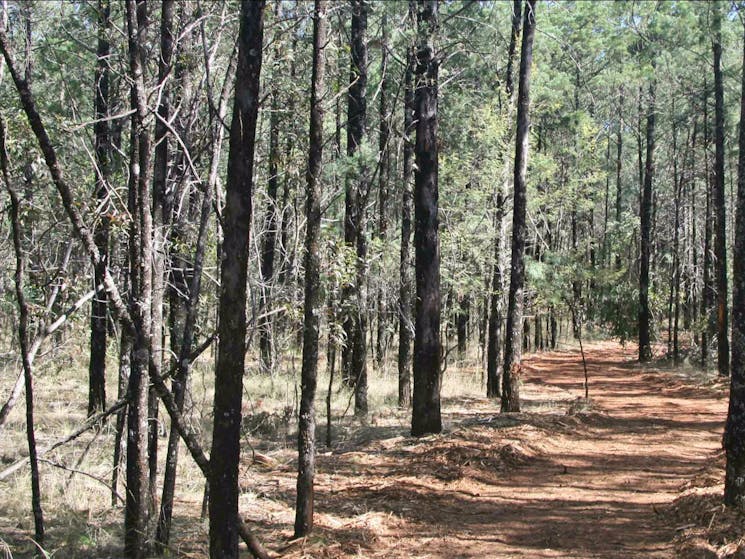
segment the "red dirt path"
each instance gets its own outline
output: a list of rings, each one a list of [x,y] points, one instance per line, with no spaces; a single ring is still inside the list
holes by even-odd
[[[583,393],[581,362],[577,351],[538,354],[524,360],[523,413],[509,417],[496,414],[492,402],[470,401],[466,409],[446,414],[447,434],[419,441],[402,436],[375,440],[353,451],[319,457],[317,498],[318,536],[283,550],[290,557],[386,557],[455,558],[464,557],[535,558],[672,558],[675,527],[666,509],[687,481],[701,473],[718,453],[727,404],[722,391],[685,383],[670,372],[658,372],[635,365],[633,349],[600,342],[587,349],[592,411],[565,416],[565,405]]]

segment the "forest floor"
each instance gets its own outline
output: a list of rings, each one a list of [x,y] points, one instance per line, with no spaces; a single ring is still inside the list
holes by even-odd
[[[277,550],[290,557],[535,558],[539,557],[596,558],[745,557],[735,553],[745,534],[745,517],[724,510],[720,504],[723,465],[720,443],[726,409],[725,384],[704,375],[638,366],[634,348],[599,342],[587,350],[590,391],[590,405],[576,396],[583,394],[582,368],[579,351],[533,354],[526,359],[522,390],[522,414],[499,415],[491,401],[483,399],[448,399],[444,404],[445,434],[417,440],[407,436],[406,429],[374,424],[365,430],[368,442],[350,441],[347,446],[319,456],[316,496],[317,528],[314,536]],[[291,523],[293,476],[282,478],[267,496],[276,500],[277,507],[251,516],[253,522],[264,526],[267,542],[288,531],[275,532],[278,523]]]
[[[246,444],[241,472],[241,511],[274,555],[291,558],[377,557],[382,558],[669,558],[696,559],[745,557],[745,515],[721,507],[723,461],[720,443],[726,409],[726,382],[686,367],[638,366],[634,347],[596,341],[586,349],[591,400],[584,401],[582,362],[577,349],[527,355],[521,390],[522,413],[498,414],[498,403],[475,396],[479,372],[466,367],[447,369],[443,404],[444,434],[417,439],[409,436],[409,412],[385,406],[362,424],[350,417],[335,421],[333,446],[324,447],[323,390],[318,398],[319,454],[317,459],[315,531],[308,539],[291,541],[294,509],[296,455],[292,425],[281,425],[281,413],[248,412],[246,441],[253,443],[254,453]],[[60,490],[58,509],[48,511],[54,557],[119,557],[121,550],[121,509],[107,507],[105,490],[93,485],[82,495]],[[174,556],[206,557],[207,524],[199,519],[203,482],[184,454],[174,518]],[[19,522],[18,513],[28,506],[20,499],[5,511],[0,505],[0,538],[18,558],[29,552],[30,514]],[[451,397],[452,385],[464,387],[470,381],[472,396]],[[110,449],[104,447],[99,457],[104,469]],[[18,484],[27,485],[27,476],[17,476]]]

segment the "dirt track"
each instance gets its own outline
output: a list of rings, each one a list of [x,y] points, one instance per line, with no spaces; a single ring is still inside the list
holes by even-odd
[[[587,352],[592,410],[564,416],[556,401],[566,404],[582,393],[582,375],[578,352],[543,353],[526,359],[523,398],[524,413],[511,417],[497,415],[488,401],[465,402],[468,412],[448,414],[449,434],[419,441],[402,436],[377,439],[354,451],[319,457],[317,500],[319,538],[306,542],[302,549],[284,549],[291,556],[433,557],[566,558],[673,558],[671,542],[676,530],[665,510],[686,482],[706,468],[718,451],[727,404],[722,392],[689,384],[666,372],[654,372],[634,364],[634,350],[609,343],[593,345]]]

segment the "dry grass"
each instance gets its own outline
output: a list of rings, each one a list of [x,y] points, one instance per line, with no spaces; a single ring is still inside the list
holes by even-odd
[[[40,465],[43,505],[47,534],[45,549],[53,558],[117,557],[121,556],[123,505],[111,506],[111,487],[114,423],[111,419],[99,432],[92,431],[46,455]],[[282,369],[272,377],[257,375],[257,363],[248,361],[244,392],[244,459],[241,472],[242,485],[241,508],[251,520],[266,525],[291,527],[294,513],[292,505],[296,429],[295,420],[300,390],[298,384],[300,361],[298,354],[285,356]],[[36,366],[35,401],[37,447],[41,450],[73,431],[85,420],[87,400],[87,346],[68,338],[53,354],[39,359]],[[335,383],[332,393],[333,449],[346,449],[386,436],[408,436],[410,411],[397,409],[397,369],[394,361],[388,361],[381,372],[369,368],[369,396],[370,416],[363,422],[353,417],[353,393]],[[181,445],[175,513],[173,555],[201,557],[206,553],[207,524],[199,520],[205,480]],[[0,483],[0,557],[30,557],[38,550],[34,543],[28,467],[23,468]],[[482,395],[482,379],[474,355],[462,363],[452,362],[444,375],[442,397],[451,406],[454,419],[473,412],[469,406]],[[211,428],[211,408],[213,396],[212,356],[207,352],[194,367],[189,413],[193,428],[200,430],[206,449]],[[0,471],[27,455],[24,407],[21,398],[0,433]],[[319,452],[325,453],[325,402],[328,386],[327,366],[323,358],[319,365],[317,410]],[[18,370],[15,363],[5,363],[0,372],[0,396],[8,394]],[[114,401],[116,361],[110,360],[107,375],[108,400]],[[275,462],[270,476],[253,460],[255,451]],[[167,443],[167,419],[161,411],[160,454],[164,457]],[[354,522],[374,523],[373,517],[355,518]],[[120,481],[117,492],[123,497],[125,489]],[[328,518],[330,524],[351,521]],[[286,541],[290,534],[283,533],[276,538]]]

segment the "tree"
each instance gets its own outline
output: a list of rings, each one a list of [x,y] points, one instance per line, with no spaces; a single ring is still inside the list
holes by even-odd
[[[367,165],[362,150],[367,134],[367,99],[366,95],[367,81],[368,52],[366,39],[368,6],[365,0],[351,0],[352,11],[350,39],[350,83],[348,93],[347,154],[349,158],[356,158],[354,165],[356,172],[347,177],[345,189],[344,239],[347,246],[356,252],[355,281],[346,286],[342,293],[342,305],[346,307],[344,329],[346,341],[342,354],[343,374],[347,383],[354,386],[355,396],[355,415],[367,415],[367,379],[366,356],[367,350],[366,273],[367,266],[366,209],[370,188]]]
[[[108,39],[110,8],[109,0],[99,0],[97,7],[98,25],[98,38],[94,84],[94,106],[96,122],[94,126],[94,149],[96,165],[95,180],[95,195],[100,217],[95,226],[94,233],[95,241],[102,258],[100,264],[94,271],[93,283],[95,289],[102,283],[104,270],[108,263],[108,252],[110,225],[110,218],[107,212],[109,191],[111,146],[108,123],[110,70],[109,66],[110,44]],[[91,305],[88,416],[105,409],[105,381],[107,334],[107,297],[105,291],[98,291]]]
[[[717,300],[717,361],[719,374],[723,376],[729,375],[728,311],[727,306],[728,293],[727,270],[725,180],[724,172],[725,168],[724,127],[724,104],[723,81],[721,64],[722,50],[721,23],[721,7],[717,1],[713,5],[713,39],[712,44],[714,63],[715,122],[714,131],[715,148],[714,185],[713,191],[714,203],[715,227],[715,265]]]
[[[639,287],[639,361],[648,363],[652,358],[651,342],[650,338],[651,318],[649,303],[649,279],[651,244],[652,212],[653,185],[655,166],[654,158],[655,152],[655,84],[654,79],[649,86],[649,96],[647,110],[646,133],[646,158],[640,210],[640,226],[641,236],[640,247],[641,255]]]
[[[511,249],[511,268],[504,356],[504,368],[502,378],[501,411],[506,412],[515,412],[520,410],[519,393],[519,379],[521,371],[522,338],[523,328],[523,311],[525,272],[524,251],[525,253],[527,189],[526,179],[528,158],[530,115],[530,79],[532,60],[533,41],[535,32],[535,0],[528,0],[524,11],[517,105],[517,123],[514,177],[513,227]]]
[[[152,249],[153,224],[150,208],[151,195],[150,180],[150,137],[146,121],[148,113],[144,77],[144,45],[147,40],[148,19],[146,2],[142,0],[128,0],[126,6],[129,61],[131,79],[131,101],[132,109],[130,141],[129,194],[132,203],[129,252],[131,285],[130,306],[135,330],[128,390],[129,395],[126,470],[127,492],[125,514],[125,556],[132,559],[143,558],[146,552],[147,526],[149,504],[148,451],[149,384],[148,379],[152,355],[151,351]]]
[[[6,143],[6,126],[4,117],[0,116],[0,170],[5,187],[10,197],[10,212],[13,242],[16,264],[14,277],[15,291],[19,312],[17,332],[24,375],[26,414],[25,418],[27,440],[31,470],[32,507],[35,532],[35,542],[40,546],[44,544],[45,531],[41,497],[40,480],[37,453],[34,416],[33,370],[29,353],[29,311],[24,290],[25,258],[22,243],[22,228],[20,214],[20,199],[11,181]],[[5,26],[4,20],[0,25]]]
[[[324,0],[315,0],[313,22],[313,68],[311,82],[311,97],[308,164],[306,176],[307,187],[306,210],[306,229],[304,263],[305,271],[305,299],[303,333],[303,347],[301,381],[301,396],[298,435],[298,464],[297,499],[294,538],[305,537],[313,529],[313,513],[315,461],[315,417],[314,402],[317,380],[320,301],[320,277],[319,238],[321,218],[320,208],[323,136],[323,106],[326,30],[326,4]]]
[[[740,108],[739,151],[738,160],[736,229],[733,262],[733,293],[732,310],[733,314],[732,355],[729,405],[723,441],[726,456],[724,504],[742,509],[745,505],[745,69],[742,73],[742,86]],[[743,60],[745,63],[745,42],[743,48]],[[743,35],[745,39],[745,25]]]
[[[418,44],[416,54],[414,117],[416,124],[416,143],[415,150],[416,162],[414,199],[415,217],[414,243],[415,249],[416,291],[413,373],[413,395],[412,436],[419,436],[431,433],[439,433],[442,429],[440,409],[441,357],[440,328],[440,271],[438,201],[438,60],[435,52],[434,35],[437,29],[438,2],[434,0],[418,0],[417,27]]]
[[[214,421],[210,457],[211,473],[209,481],[210,558],[238,558],[238,466],[240,455],[241,408],[246,344],[246,289],[249,239],[252,208],[252,194],[255,139],[259,100],[259,83],[262,59],[264,1],[243,0],[241,4],[234,105],[230,133],[225,206],[223,217],[223,235],[218,333],[219,337],[218,357],[215,374]]]
[[[413,170],[414,144],[410,138],[414,129],[414,96],[413,79],[415,60],[415,54],[413,45],[407,45],[406,62],[404,73],[403,122],[403,152],[401,210],[401,233],[399,267],[399,304],[398,379],[398,404],[402,409],[411,405],[411,346],[413,326],[412,321],[411,296],[412,286],[410,269],[411,265],[410,245],[411,239],[411,220],[412,200],[411,181]],[[416,4],[410,0],[407,20],[411,26],[415,18]]]

